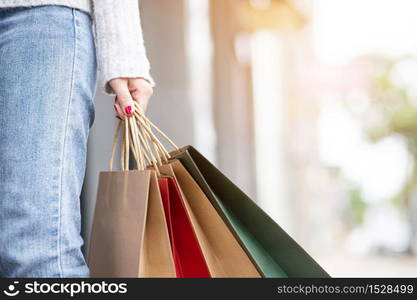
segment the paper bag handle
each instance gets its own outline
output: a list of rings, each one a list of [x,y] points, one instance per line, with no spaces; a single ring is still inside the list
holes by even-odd
[[[168,161],[170,157],[169,153],[154,133],[153,129],[176,150],[180,148],[164,133],[145,116],[144,112],[138,103],[134,101],[135,109],[135,113],[131,116],[127,116],[122,120],[119,121],[113,141],[111,154],[109,162],[109,170],[113,171],[113,163],[120,134],[123,130],[123,135],[121,145],[121,167],[123,171],[129,171],[129,154],[132,153],[136,161],[137,169],[142,170],[146,169],[146,165],[152,165],[159,174],[158,165]]]

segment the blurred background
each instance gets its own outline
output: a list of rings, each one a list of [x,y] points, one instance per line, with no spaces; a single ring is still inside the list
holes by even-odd
[[[193,144],[261,206],[334,277],[401,276],[417,277],[417,2],[413,0],[140,0],[145,39],[154,77],[157,84],[148,115],[180,145]],[[110,98],[99,91],[96,101],[96,118],[90,138],[87,176],[83,191],[84,234],[88,242],[97,186],[98,172],[106,170],[116,123]]]

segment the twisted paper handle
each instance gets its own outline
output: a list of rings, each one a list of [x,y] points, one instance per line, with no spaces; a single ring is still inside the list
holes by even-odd
[[[126,117],[124,120],[120,120],[116,130],[113,142],[111,156],[109,162],[109,170],[113,171],[113,163],[120,134],[121,131],[123,131],[121,146],[121,167],[123,171],[129,171],[129,155],[132,151],[138,170],[145,170],[148,165],[152,165],[159,175],[158,165],[159,167],[170,159],[170,154],[158,138],[154,131],[171,145],[175,150],[179,150],[179,147],[164,133],[146,117],[142,109],[138,103],[134,101],[135,109],[134,115]]]

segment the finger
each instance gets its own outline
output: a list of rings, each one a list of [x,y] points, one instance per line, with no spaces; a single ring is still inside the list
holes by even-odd
[[[134,91],[136,92],[132,92],[131,94],[134,100],[138,102],[143,111],[146,111],[150,98],[150,96],[144,93],[142,93],[139,91]]]
[[[113,105],[116,114],[116,118],[118,118],[122,120],[123,118],[124,120],[124,115],[121,108],[120,107],[117,100],[117,96],[116,99],[114,106]]]
[[[112,80],[111,85],[117,96],[118,101],[117,102],[116,108],[117,108],[117,104],[120,108],[123,116],[124,115],[129,116],[133,114],[134,110],[133,99],[128,88],[127,81],[127,80],[122,79],[118,79],[116,80]]]
[[[133,79],[129,80],[129,89],[134,100],[138,102],[141,108],[145,111],[146,111],[149,101],[153,93],[153,90],[150,84],[146,80],[142,79]]]

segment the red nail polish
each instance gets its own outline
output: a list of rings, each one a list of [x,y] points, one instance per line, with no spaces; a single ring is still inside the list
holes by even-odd
[[[119,118],[117,119],[122,120],[122,118],[120,116],[116,116],[116,118]]]
[[[132,108],[130,105],[126,107],[125,110],[125,111],[127,115],[131,115],[132,113]]]
[[[118,113],[118,111],[116,105],[113,106],[116,113]]]
[[[114,101],[115,101],[116,104],[118,101],[118,97],[116,96]]]

